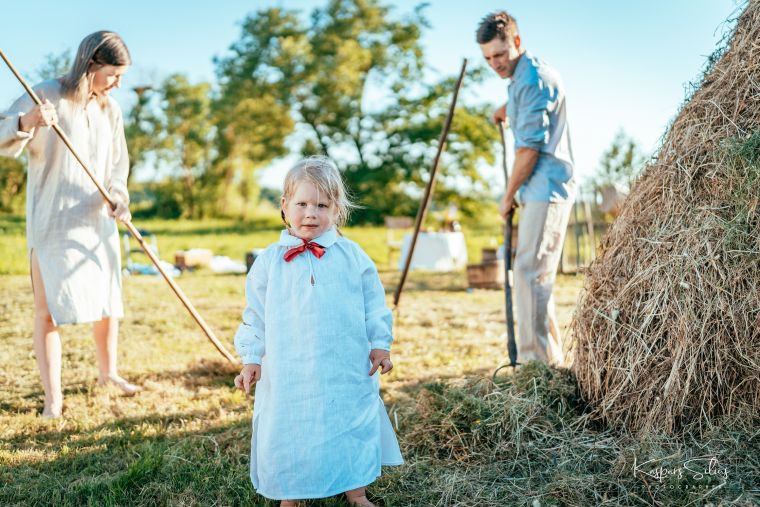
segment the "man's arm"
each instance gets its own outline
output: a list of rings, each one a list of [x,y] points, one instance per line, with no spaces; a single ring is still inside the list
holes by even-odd
[[[506,191],[500,206],[500,213],[505,218],[514,205],[515,196],[519,188],[531,175],[539,157],[539,151],[531,148],[520,147],[516,149],[515,159],[511,176],[510,176]]]

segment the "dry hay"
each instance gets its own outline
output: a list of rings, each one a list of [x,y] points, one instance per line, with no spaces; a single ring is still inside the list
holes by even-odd
[[[602,255],[590,266],[573,324],[574,369],[584,398],[594,407],[594,415],[637,432],[701,431],[725,418],[758,417],[760,404],[760,0],[751,0],[744,8],[724,49],[713,55],[701,83],[675,119],[657,155],[634,186],[621,214],[602,242]]]
[[[585,414],[585,406],[580,400],[576,380],[569,370],[551,368],[538,361],[521,366],[514,374],[496,378],[471,376],[425,384],[418,394],[414,407],[402,407],[398,412],[400,442],[407,465],[384,469],[382,477],[369,489],[388,506],[492,507],[515,506],[585,506],[698,505],[760,505],[760,495],[756,479],[760,473],[760,432],[748,427],[708,432],[699,438],[653,435],[640,438],[593,422]],[[713,473],[702,473],[712,463]]]

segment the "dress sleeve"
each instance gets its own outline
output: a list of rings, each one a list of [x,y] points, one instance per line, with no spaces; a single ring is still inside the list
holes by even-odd
[[[517,121],[513,128],[516,148],[529,148],[540,151],[548,142],[550,137],[550,123],[549,110],[551,106],[551,92],[543,82],[539,81],[538,83],[524,84],[518,91],[516,95],[517,103]]]
[[[107,186],[109,193],[118,194],[122,197],[125,203],[129,204],[129,195],[127,187],[127,182],[129,170],[129,163],[128,152],[124,130],[123,116],[119,107],[114,101],[111,105],[114,114],[112,138],[113,165],[111,169],[109,182]]]
[[[268,264],[266,256],[262,254],[254,263],[246,279],[246,307],[243,313],[243,321],[240,325],[234,338],[234,344],[243,364],[261,364],[262,358],[265,354],[265,327],[264,318],[268,273]]]
[[[362,282],[365,313],[365,321],[368,338],[372,349],[380,349],[390,351],[393,339],[392,330],[393,319],[391,310],[387,306],[385,302],[385,291],[379,277],[376,266],[365,252],[361,251],[358,257],[362,274]]]
[[[34,129],[30,132],[24,132],[19,129],[19,121],[20,117],[33,108],[34,104],[31,98],[26,94],[14,102],[8,110],[0,114],[0,155],[14,157],[18,157],[29,142],[34,136],[36,129]]]

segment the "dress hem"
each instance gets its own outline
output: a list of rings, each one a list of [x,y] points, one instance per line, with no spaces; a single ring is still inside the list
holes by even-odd
[[[331,490],[325,493],[321,493],[317,494],[313,493],[309,494],[288,494],[287,496],[281,497],[270,496],[254,486],[256,493],[268,499],[275,500],[284,500],[293,499],[302,500],[326,498],[338,495],[354,489],[368,486],[381,477],[381,473],[378,473],[372,480],[366,481],[361,481],[363,484],[352,485]]]

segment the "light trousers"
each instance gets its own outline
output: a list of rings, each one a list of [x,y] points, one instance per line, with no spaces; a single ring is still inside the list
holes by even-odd
[[[554,301],[552,293],[570,213],[573,205],[571,201],[558,203],[540,202],[528,202],[523,204],[520,209],[518,236],[514,269],[518,335],[518,361],[524,363],[534,359],[557,365],[563,365],[565,361],[559,327],[556,318]]]

